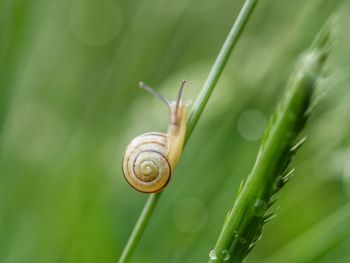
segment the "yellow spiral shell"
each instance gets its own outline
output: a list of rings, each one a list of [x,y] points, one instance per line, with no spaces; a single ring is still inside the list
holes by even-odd
[[[172,171],[170,160],[168,158],[169,149],[168,136],[167,134],[152,132],[154,133],[145,133],[133,139],[127,147],[123,160],[123,173],[125,178],[132,187],[139,191],[147,193],[151,193],[161,191],[166,186],[170,179]]]
[[[164,189],[169,181],[174,168],[180,157],[182,152],[185,137],[186,127],[186,113],[187,105],[182,102],[183,89],[187,81],[182,81],[182,83],[176,101],[170,101],[154,90],[150,87],[141,82],[139,86],[157,97],[169,107],[170,117],[167,133],[152,132],[143,134],[133,139],[128,145],[123,158],[123,163],[122,167],[124,176],[127,181],[132,187],[141,192],[148,193],[158,192]]]

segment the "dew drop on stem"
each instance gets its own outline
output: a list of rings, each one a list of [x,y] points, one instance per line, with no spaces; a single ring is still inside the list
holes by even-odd
[[[212,260],[216,260],[217,259],[217,255],[215,250],[214,249],[210,251],[209,254],[209,258]]]
[[[245,244],[247,241],[245,237],[241,237],[239,241],[240,241],[241,244]]]
[[[275,191],[279,191],[284,185],[283,177],[282,176],[278,176],[275,181],[274,184],[274,189]]]
[[[256,199],[254,206],[254,214],[259,217],[262,217],[265,213],[265,212],[267,209],[267,204],[264,200],[258,199]]]
[[[224,261],[228,261],[230,258],[230,252],[228,250],[224,250],[221,252],[221,256],[223,260]]]

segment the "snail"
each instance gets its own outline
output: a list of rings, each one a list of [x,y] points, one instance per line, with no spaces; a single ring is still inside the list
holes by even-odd
[[[168,106],[170,114],[170,119],[167,131],[166,133],[156,132],[145,133],[134,138],[127,147],[124,154],[122,168],[124,176],[128,183],[135,189],[141,192],[148,193],[153,193],[162,191],[169,181],[173,172],[175,166],[181,155],[184,142],[186,127],[186,114],[187,104],[182,102],[183,91],[187,81],[183,80],[176,101],[170,101],[159,93],[142,82],[139,83],[140,88],[145,90],[157,97]]]

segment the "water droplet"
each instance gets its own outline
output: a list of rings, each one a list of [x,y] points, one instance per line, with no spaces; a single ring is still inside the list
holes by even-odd
[[[221,253],[222,258],[224,261],[228,261],[230,258],[230,254],[228,250],[223,250]]]
[[[244,244],[248,241],[243,237],[241,237],[240,240],[239,240],[241,244]]]
[[[267,209],[267,205],[265,201],[260,199],[256,199],[254,206],[254,214],[259,217],[264,215]]]
[[[209,258],[212,260],[216,260],[217,259],[217,255],[215,250],[214,249],[210,251],[209,254]]]
[[[284,185],[283,177],[282,176],[278,176],[275,181],[274,184],[274,190],[277,191],[281,189]]]
[[[237,231],[235,231],[237,230],[233,231],[233,234],[234,238],[237,238],[239,235]]]

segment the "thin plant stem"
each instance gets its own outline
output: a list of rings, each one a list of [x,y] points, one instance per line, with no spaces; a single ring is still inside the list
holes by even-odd
[[[148,221],[149,221],[152,214],[161,196],[162,192],[158,192],[160,193],[154,193],[150,194],[137,221],[125,247],[123,252],[119,260],[120,263],[123,262],[127,262],[130,258],[135,250],[139,240],[140,240]]]
[[[224,43],[220,51],[202,88],[200,93],[197,98],[193,106],[192,111],[188,119],[187,130],[185,142],[187,142],[202,113],[223,71],[231,54],[239,39],[243,30],[249,19],[258,1],[259,0],[246,0]]]
[[[241,34],[255,7],[258,0],[246,0],[223,45],[199,94],[194,104],[191,112],[187,120],[187,124],[185,142],[186,145],[203,111],[228,61],[229,57],[237,43]],[[161,196],[162,192],[150,194],[133,230],[124,249],[118,262],[123,263],[128,262],[135,250],[150,219],[151,216]]]

